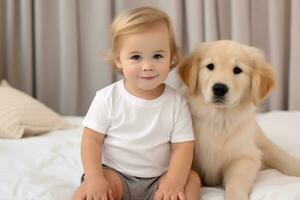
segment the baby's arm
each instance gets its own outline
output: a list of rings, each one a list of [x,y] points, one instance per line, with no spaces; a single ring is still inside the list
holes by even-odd
[[[85,174],[84,180],[85,190],[86,195],[87,199],[99,199],[103,198],[107,199],[107,194],[111,197],[108,199],[112,199],[112,193],[108,183],[103,174],[102,163],[102,146],[105,136],[105,135],[94,131],[88,128],[85,128],[83,133],[81,147],[81,154],[83,166]]]
[[[170,162],[168,171],[166,176],[171,179],[177,181],[175,182],[179,185],[184,187],[186,183],[189,172],[190,172],[193,158],[194,142],[195,141],[187,141],[189,142],[185,142],[175,143],[171,144],[172,150],[172,154]]]
[[[157,193],[158,198],[156,199],[160,199],[160,196],[167,194],[178,195],[183,195],[184,188],[186,184],[189,173],[190,173],[192,162],[193,157],[194,141],[189,141],[187,142],[173,143],[172,146],[172,153],[170,162],[169,167],[167,172],[162,178],[159,185],[158,194]],[[179,198],[182,199],[184,198]]]
[[[102,162],[102,146],[105,136],[104,134],[100,134],[88,128],[85,128],[83,133],[81,147],[81,156],[86,179],[97,176],[103,176],[103,172],[101,164]]]

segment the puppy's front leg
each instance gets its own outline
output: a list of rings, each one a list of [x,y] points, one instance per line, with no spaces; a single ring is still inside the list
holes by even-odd
[[[251,189],[253,183],[256,177],[261,165],[261,161],[253,158],[242,158],[232,162],[225,171],[224,174],[224,181],[226,200],[248,200],[249,198],[249,193]]]

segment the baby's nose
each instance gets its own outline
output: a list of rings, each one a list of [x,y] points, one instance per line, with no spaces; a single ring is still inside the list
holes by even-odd
[[[143,71],[153,71],[154,67],[152,63],[150,62],[146,62],[144,63],[143,64],[143,68],[142,66]]]

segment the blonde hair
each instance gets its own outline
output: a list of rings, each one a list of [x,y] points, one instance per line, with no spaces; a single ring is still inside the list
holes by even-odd
[[[161,24],[165,24],[169,30],[170,46],[171,60],[171,64],[170,69],[174,68],[179,62],[179,52],[176,44],[174,32],[173,27],[169,18],[167,14],[157,9],[150,7],[140,7],[132,9],[125,11],[115,18],[112,24],[111,30],[112,38],[112,48],[107,54],[106,58],[111,64],[116,71],[123,72],[116,66],[116,61],[119,48],[120,48],[121,38],[127,35],[144,31],[151,29],[152,25]]]

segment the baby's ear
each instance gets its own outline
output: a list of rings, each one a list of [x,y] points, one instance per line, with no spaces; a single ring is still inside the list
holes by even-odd
[[[250,57],[252,61],[253,72],[252,73],[252,83],[251,87],[252,97],[253,103],[257,106],[267,97],[274,88],[276,85],[276,81],[272,67],[269,63],[267,63],[263,54],[259,49],[252,47],[247,47],[247,52]]]
[[[199,52],[196,51],[191,54],[185,57],[182,62],[181,61],[178,67],[178,73],[181,78],[183,82],[187,87],[190,95],[196,94],[198,82],[198,77],[199,69],[198,65],[200,61],[199,56],[198,57]]]
[[[122,70],[122,66],[120,61],[120,57],[116,57],[115,59],[115,63],[116,67],[120,70]]]

